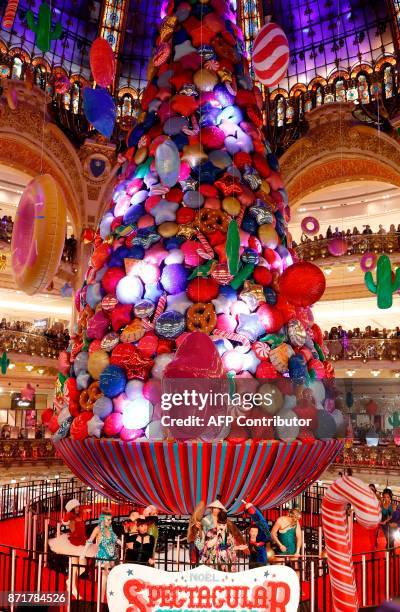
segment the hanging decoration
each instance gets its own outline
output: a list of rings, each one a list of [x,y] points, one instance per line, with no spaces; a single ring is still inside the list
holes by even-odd
[[[361,259],[360,264],[361,269],[364,273],[370,271],[374,270],[376,266],[377,258],[376,254],[372,252],[368,252],[364,253]]]
[[[283,79],[286,74],[289,61],[289,44],[285,33],[279,26],[273,23],[269,23],[261,28],[254,41],[252,53],[252,63],[256,77],[261,83],[270,88],[275,86]]]
[[[43,0],[40,6],[37,21],[36,23],[32,10],[27,10],[26,17],[28,28],[36,34],[36,38],[35,45],[44,53],[49,52],[51,41],[54,40],[60,39],[62,32],[62,27],[60,22],[56,22],[52,30],[52,17],[51,10],[47,3]]]
[[[1,356],[0,360],[0,364],[1,372],[4,376],[7,372],[7,370],[10,364],[10,361],[7,356],[7,353],[4,351]]]
[[[33,386],[28,382],[25,387],[21,390],[20,395],[21,393],[21,398],[30,402],[32,401],[35,395],[35,390]]]
[[[108,87],[112,82],[115,76],[115,55],[108,41],[101,37],[96,39],[95,39],[90,48],[90,65],[93,77],[97,84],[102,87]]]
[[[12,236],[11,249],[11,262],[15,280],[18,288],[30,295],[37,293],[46,289],[51,282],[59,266],[64,247],[66,227],[66,203],[61,189],[51,175],[45,174],[32,180],[24,190],[18,205]]]
[[[301,262],[295,263],[287,268],[280,278],[279,284],[281,292],[292,305],[305,307],[309,306],[321,299],[326,287],[326,281],[325,276],[319,267],[311,262]]]
[[[350,540],[347,512],[348,503],[352,506],[358,523],[368,529],[377,529],[381,518],[381,512],[378,499],[368,486],[358,479],[348,476],[340,478],[327,489],[322,502],[322,523],[325,540],[333,602],[334,611],[358,612],[359,608]]]
[[[15,17],[19,2],[19,0],[8,0],[6,8],[4,13],[3,20],[2,24],[4,28],[8,30],[11,29],[14,22]]]
[[[87,119],[94,127],[98,131],[104,136],[109,139],[113,132],[116,119],[116,109],[114,100],[110,93],[105,89],[97,87],[96,89],[91,89],[89,86],[83,89],[83,106],[85,115]]]
[[[301,222],[301,228],[304,234],[309,235],[316,235],[320,229],[320,225],[318,221],[315,217],[311,216],[308,216],[303,218]]]
[[[379,309],[387,309],[391,307],[393,303],[393,293],[400,288],[400,268],[397,268],[394,273],[392,270],[391,261],[387,255],[382,255],[378,258],[376,273],[376,282],[374,282],[371,270],[366,272],[364,278],[367,289],[371,292],[377,295],[377,304]]]
[[[70,80],[67,75],[66,75],[62,73],[58,73],[53,77],[52,82],[54,89],[56,93],[62,95],[68,92],[71,87],[71,83]]]

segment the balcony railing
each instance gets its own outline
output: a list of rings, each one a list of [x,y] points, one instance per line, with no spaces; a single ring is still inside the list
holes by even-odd
[[[384,339],[378,338],[338,338],[340,339],[325,340],[325,344],[329,352],[329,357],[332,361],[345,360],[357,360],[365,362],[372,360],[386,360],[395,361],[400,358],[400,338],[388,338]]]
[[[9,329],[0,329],[0,351],[14,352],[56,359],[60,351],[67,348],[68,343],[66,339],[62,338],[50,339],[45,336],[21,331],[17,331]]]
[[[0,439],[0,465],[15,463],[26,462],[49,461],[53,462],[58,459],[61,462],[57,455],[51,439],[36,439],[28,440]]]
[[[363,445],[361,446],[353,446],[349,448],[345,448],[344,452],[336,457],[335,464],[351,467],[376,468],[386,470],[390,469],[399,470],[400,466],[400,449],[394,445],[386,446],[369,446]]]
[[[353,255],[357,256],[362,255],[367,252],[371,252],[376,254],[383,253],[387,253],[400,252],[400,233],[396,232],[387,232],[386,234],[378,233],[345,235],[341,237],[323,238],[314,237],[314,239],[307,239],[306,241],[296,245],[295,250],[299,258],[304,260],[311,261],[333,257],[338,258],[331,253],[335,252],[335,241],[342,239],[346,242],[347,249],[342,256],[344,257]]]

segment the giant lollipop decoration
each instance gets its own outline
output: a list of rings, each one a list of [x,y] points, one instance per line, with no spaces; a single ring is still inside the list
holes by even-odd
[[[278,84],[286,74],[289,60],[289,44],[286,36],[283,30],[277,25],[273,23],[268,23],[259,31],[254,41],[252,53],[252,62],[255,74],[258,80],[266,86],[271,88]]]
[[[346,476],[332,484],[326,492],[322,504],[322,522],[327,552],[334,608],[334,612],[358,612],[358,601],[350,543],[346,509],[350,502],[355,512],[356,518],[359,524],[369,529],[376,528],[380,522],[381,514],[379,503],[373,492],[361,481],[352,477]]]

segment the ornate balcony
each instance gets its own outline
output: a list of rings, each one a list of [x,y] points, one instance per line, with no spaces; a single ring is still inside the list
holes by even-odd
[[[353,446],[349,448],[345,448],[344,452],[336,457],[334,465],[342,465],[345,467],[351,467],[357,469],[362,468],[369,469],[395,470],[398,472],[400,465],[400,448],[392,445],[388,446],[382,446],[370,447],[364,446]]]
[[[379,233],[365,234],[355,234],[342,236],[347,245],[347,249],[341,257],[352,256],[360,256],[367,252],[380,253],[387,253],[400,252],[400,234],[397,232],[390,232],[383,234]],[[308,239],[294,247],[299,258],[308,261],[316,261],[331,258],[337,260],[340,258],[331,254],[334,247],[334,241],[338,241],[338,237],[326,238],[320,238],[316,237],[313,239]]]
[[[31,355],[36,355],[40,357],[45,357],[53,359],[57,358],[60,351],[66,348],[68,343],[63,339],[53,339],[47,338],[43,335],[36,334],[8,329],[0,329],[0,352],[5,351],[9,353],[21,353]]]
[[[53,462],[56,460],[62,461],[57,456],[55,449],[50,439],[28,439],[26,440],[0,439],[0,464],[4,466],[15,463],[26,462]]]
[[[375,360],[381,361],[384,360],[395,361],[400,358],[400,338],[363,338],[346,337],[342,338],[328,340],[324,341],[329,352],[329,356],[332,361],[347,360],[358,360],[364,362]]]

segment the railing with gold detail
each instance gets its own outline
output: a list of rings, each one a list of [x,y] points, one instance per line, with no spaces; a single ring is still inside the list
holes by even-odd
[[[394,445],[382,446],[355,445],[344,449],[343,453],[337,456],[333,465],[342,465],[347,467],[360,468],[370,468],[388,470],[388,469],[399,470],[400,466],[400,448]]]
[[[13,352],[52,358],[56,359],[60,351],[66,348],[68,344],[67,339],[63,337],[57,338],[47,338],[46,336],[27,332],[8,329],[0,329],[0,351]]]
[[[329,352],[329,356],[332,361],[345,360],[357,360],[365,362],[372,360],[386,360],[395,361],[400,358],[400,338],[355,338],[341,337],[343,338],[325,340],[325,344]]]
[[[53,463],[56,460],[63,461],[57,455],[51,439],[28,439],[24,440],[4,439],[0,439],[0,465],[4,466],[9,464],[25,462],[44,462],[49,461]]]
[[[307,239],[294,247],[299,258],[305,260],[312,261],[334,257],[336,258],[356,255],[362,255],[367,252],[371,252],[376,254],[383,253],[387,253],[400,252],[400,233],[396,232],[386,232],[388,233],[355,234],[340,236],[334,236],[331,238],[321,238]],[[343,252],[343,254],[339,256],[333,253]]]

